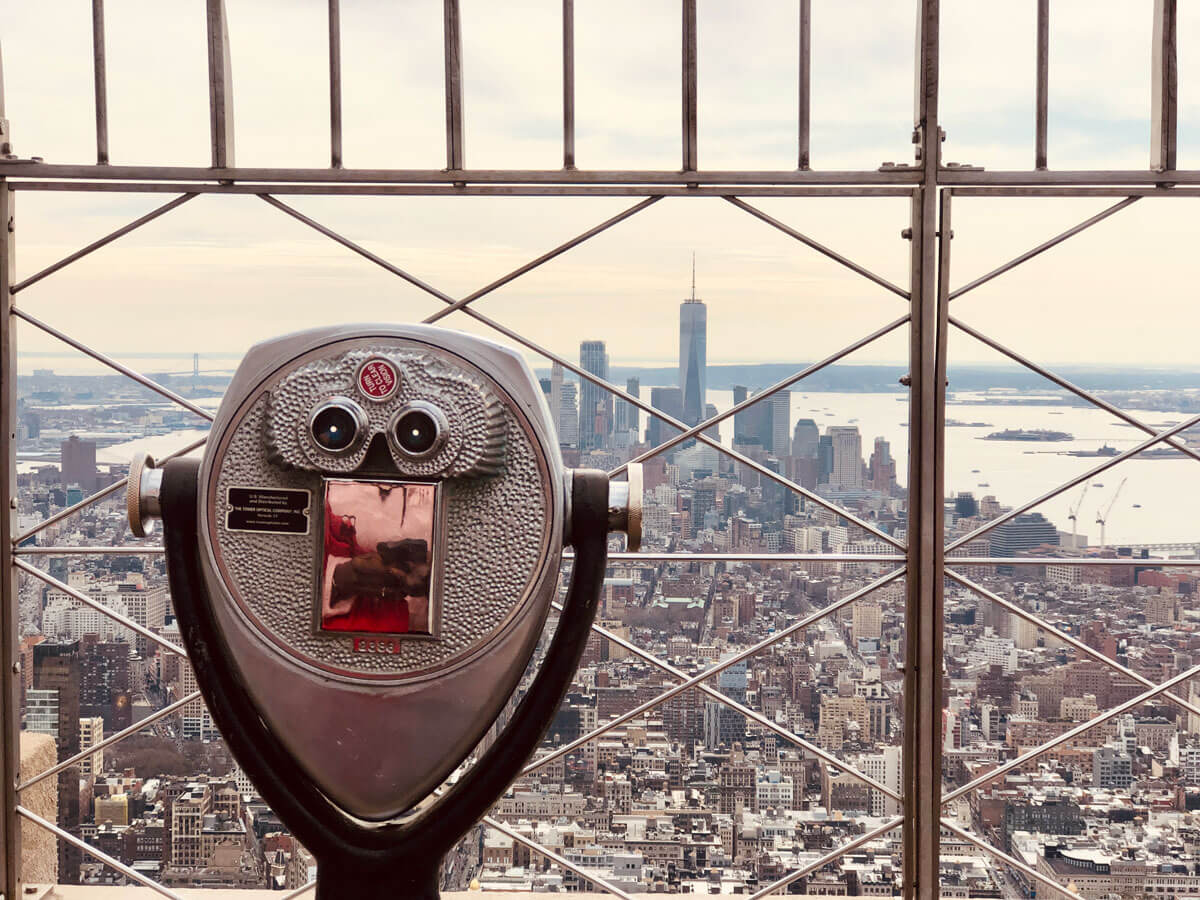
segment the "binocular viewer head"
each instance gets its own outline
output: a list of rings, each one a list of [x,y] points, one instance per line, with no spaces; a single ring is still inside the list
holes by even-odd
[[[467,335],[426,326],[374,326],[322,328],[270,340],[253,347],[236,372],[220,407],[195,479],[194,560],[188,585],[169,555],[173,593],[194,592],[219,633],[214,663],[228,667],[269,730],[337,807],[356,819],[378,821],[396,817],[421,801],[465,758],[503,709],[525,670],[557,591],[563,544],[572,540],[576,472],[565,470],[542,390],[521,357],[505,347]],[[131,467],[127,503],[133,533],[143,535],[160,516],[172,527],[170,472],[144,456]],[[610,483],[601,531],[625,530],[634,549],[640,536],[640,469],[631,465],[628,481]]]

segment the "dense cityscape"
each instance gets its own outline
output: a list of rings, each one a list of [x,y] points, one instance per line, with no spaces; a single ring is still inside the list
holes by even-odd
[[[728,443],[750,466],[691,436],[644,460],[646,551],[831,556],[799,561],[614,560],[610,563],[597,622],[613,639],[596,632],[542,749],[542,764],[512,786],[493,816],[588,873],[583,877],[496,830],[478,827],[446,862],[445,886],[489,890],[582,891],[607,883],[632,892],[753,893],[860,836],[880,832],[841,857],[788,883],[783,891],[818,896],[891,896],[900,894],[900,829],[885,827],[900,813],[904,579],[886,579],[905,534],[906,498],[889,442],[845,421],[824,425],[793,414],[790,394],[736,387],[733,401],[763,397],[722,424]],[[1084,897],[1200,896],[1200,692],[1186,680],[1176,690],[1195,713],[1160,694],[1086,731],[1076,727],[1200,662],[1195,569],[1151,567],[1152,548],[1106,547],[1031,510],[963,543],[952,556],[1092,558],[1090,565],[960,565],[946,587],[943,792],[981,780],[946,806],[946,818]],[[190,666],[156,641],[179,644],[161,554],[28,556],[51,580],[24,577],[21,590],[22,698],[25,730],[52,736],[62,761],[176,703],[128,739],[88,755],[57,773],[58,822],[90,844],[171,887],[299,887],[313,878],[313,862],[261,800],[226,750],[199,698]],[[196,420],[119,377],[62,377],[41,369],[20,380],[20,525],[25,532],[123,477],[128,467],[96,461],[104,446],[196,428]],[[611,470],[678,436],[679,429],[556,364],[541,382],[567,465]],[[678,385],[649,387],[648,403],[691,428],[718,414],[708,399],[706,307],[693,294],[681,304]],[[941,862],[943,897],[1034,897],[1037,885],[944,827]],[[138,546],[127,530],[121,491],[36,531],[22,546]],[[947,542],[967,536],[1010,509],[992,494],[957,493],[944,508]],[[121,883],[123,877],[61,841],[56,879],[62,883]],[[218,398],[228,378],[201,374],[161,376],[192,400]],[[583,341],[578,366],[609,381],[609,349],[602,341]],[[684,679],[717,667],[712,679],[641,708]],[[987,779],[988,772],[1055,738],[1056,747]],[[72,591],[86,595],[151,635],[79,603]],[[1021,614],[1023,609],[1067,633],[1061,640]],[[625,391],[639,400],[643,389],[635,377]]]

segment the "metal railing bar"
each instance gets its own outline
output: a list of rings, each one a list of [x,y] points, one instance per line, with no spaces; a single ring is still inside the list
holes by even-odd
[[[957,168],[941,168],[938,177],[941,186],[1010,186],[1069,185],[1163,185],[1200,183],[1200,170],[1183,170],[1163,171],[1149,170],[1019,170],[967,171]]]
[[[432,183],[567,184],[752,185],[767,184],[882,185],[915,185],[921,181],[921,173],[913,170],[857,170],[843,171],[789,170],[713,170],[682,173],[678,170],[498,169],[353,169],[262,167],[111,166],[0,161],[0,177],[187,181],[204,182],[223,181],[369,183]],[[1167,173],[1141,172],[1108,174],[1130,177],[1104,180],[1089,177],[1080,183],[1159,183],[1200,184],[1200,170]]]
[[[522,770],[521,774],[525,775],[556,759],[569,753],[618,726],[637,717],[674,696],[701,683],[733,665],[773,645],[897,578],[905,574],[906,568],[900,567],[802,619],[679,684],[671,687],[657,696],[618,716],[591,732],[529,762]]]
[[[451,185],[441,184],[332,184],[194,183],[183,185],[171,182],[31,181],[13,181],[8,184],[11,190],[80,192],[157,193],[251,194],[345,196],[524,196],[587,197],[610,196],[723,197],[729,194],[730,186],[701,185],[695,187],[679,185],[516,185],[480,184]],[[781,185],[737,187],[739,196],[798,197],[911,197],[911,189],[892,186],[838,186]],[[1181,195],[1190,189],[1177,189],[1171,193]]]
[[[635,900],[631,895],[609,883],[601,877],[590,873],[543,845],[528,838],[491,816],[485,816],[481,821],[488,827],[499,831],[507,836],[557,864],[623,900]]]
[[[104,0],[92,0],[94,100],[97,164],[107,164],[109,160],[106,76],[106,57],[104,15]]]
[[[1007,565],[1032,566],[1062,565],[1073,566],[1127,566],[1151,568],[1190,567],[1200,566],[1200,559],[1142,559],[1123,557],[1111,559],[1094,557],[1082,558],[1034,557],[950,557],[946,559],[946,566],[974,565],[990,566]],[[615,554],[609,554],[611,559]]]
[[[575,63],[574,40],[574,0],[562,0],[562,79],[563,101],[563,169],[575,169]]]
[[[949,297],[951,301],[1041,254],[1133,204],[1140,198],[1136,196],[1127,196],[1122,200],[1082,222],[1059,234],[964,285],[950,292]]]
[[[904,555],[866,554],[776,553],[753,553],[651,552],[611,552],[607,554],[607,559],[633,562],[658,560],[688,562],[697,561],[720,562],[853,562],[876,563],[903,563],[908,558]],[[566,553],[563,558],[573,558],[573,553]]]
[[[426,324],[431,324],[459,310],[521,276],[568,251],[658,202],[662,197],[648,197],[629,208],[609,218],[501,277],[428,316],[421,321]]]
[[[47,556],[86,555],[160,555],[166,552],[163,546],[132,547],[123,546],[117,547],[91,546],[86,547],[64,546],[52,546],[46,547],[33,546],[13,548],[14,555]]]
[[[1171,689],[1178,684],[1200,675],[1200,665],[1190,668],[1168,680],[1071,729],[972,780],[942,797],[942,806],[994,780],[1006,773],[1107,721],[1120,715]]]
[[[1146,687],[1153,687],[1157,684],[1150,679],[1119,663],[1075,637],[1059,629],[1015,603],[987,589],[958,573],[947,569],[946,576],[1007,610],[1014,615],[1045,631],[1056,639],[1069,645],[1085,655],[1134,680]],[[1171,692],[1166,692],[1165,697],[1195,715],[1200,716],[1200,707]]]
[[[280,900],[293,900],[311,891],[315,890],[317,882],[313,880],[292,891],[280,898]]]
[[[19,544],[58,522],[71,516],[96,503],[108,496],[125,488],[129,477],[125,477],[83,499],[79,502],[52,515],[14,538],[12,542]],[[205,444],[208,438],[201,438],[158,460],[159,465],[167,460],[186,455]],[[28,548],[17,548],[18,552]]]
[[[889,820],[877,828],[870,830],[770,884],[750,896],[749,900],[760,900],[804,876],[834,861],[844,855],[900,826],[906,817],[902,815]]]
[[[233,96],[228,24],[224,0],[206,0],[210,122],[210,132],[212,151],[212,168],[223,169],[234,165],[234,129]]]
[[[110,608],[45,572],[18,558],[13,560],[13,566],[33,576],[91,608],[177,655],[186,657],[186,651],[126,616]]]
[[[658,418],[682,432],[689,431],[689,426],[646,403],[511,329],[470,307],[462,307],[463,312],[519,344],[612,393],[616,397]],[[855,524],[893,546],[903,549],[903,544],[846,510],[833,504],[811,491],[742,454],[722,446],[719,442],[700,432],[696,435],[698,440],[716,449],[733,459]],[[262,199],[335,241],[448,304],[454,304],[454,300],[446,294],[271,196],[263,193]],[[887,329],[897,327],[908,319],[903,317]],[[868,342],[881,335],[877,334],[864,339]],[[851,345],[851,349],[863,345],[861,341]],[[756,395],[759,400],[766,395]]]
[[[1073,900],[1078,900],[1079,894],[1068,890],[1062,885],[1042,873],[993,846],[985,841],[961,828],[946,818],[942,818],[940,822],[943,827],[978,847],[1004,863],[1053,890],[1058,894]]]
[[[447,170],[460,170],[464,167],[463,144],[463,97],[461,20],[459,0],[443,0],[445,89]]]
[[[340,0],[328,0],[328,33],[330,112],[330,146],[331,168],[341,168],[343,164],[342,133],[341,47],[340,28]]]
[[[84,257],[191,200],[198,194],[188,192],[181,195],[133,221],[129,223],[17,283],[11,289],[11,293],[15,294]],[[172,192],[179,192],[177,186]]]
[[[734,196],[726,196],[726,200],[751,215],[878,285],[908,301],[911,297],[910,292],[836,252],[766,213]]]
[[[810,754],[842,770],[871,787],[902,803],[903,799],[901,795],[862,772],[855,767],[775,722],[763,714],[739,702],[706,684],[701,684],[696,688],[706,695],[761,725],[791,743],[800,747]],[[592,623],[591,630],[675,678],[682,680],[687,679],[688,675],[645,649],[599,625]],[[554,602],[553,607],[561,612],[562,604]]]
[[[1045,170],[1047,166],[1048,98],[1049,14],[1049,0],[1037,0],[1036,94],[1035,131],[1035,169]]]
[[[214,415],[176,393],[108,356],[78,341],[21,309],[14,306],[10,310],[13,315],[68,344],[88,356],[104,364],[209,422],[213,421]]]
[[[1106,411],[1147,434],[1156,434],[1155,428],[1134,416],[1060,376],[954,317],[949,317],[949,323],[1005,356],[1022,365],[1073,394]],[[1195,450],[1179,439],[1172,438],[1165,442],[1194,459],[1200,460],[1200,451]]]
[[[955,195],[967,197],[1160,197],[1195,197],[1200,195],[1195,187],[1175,187],[1168,183],[1152,187],[1063,186],[1056,187],[1040,186],[970,186],[953,188]]]
[[[944,551],[949,552],[990,531],[1007,521],[1070,489],[1086,480],[1187,429],[1200,422],[1200,413],[1169,429],[1159,433],[1117,456],[1107,458],[1105,462],[1061,484],[1037,498],[993,519],[971,532],[946,545]]]
[[[698,95],[697,74],[697,0],[682,0],[681,80],[682,88],[682,138],[682,171],[687,172],[695,171],[698,167],[697,127],[698,123],[697,108]]]
[[[811,0],[800,0],[799,11],[799,55],[798,78],[799,82],[798,105],[798,169],[803,170],[810,170],[811,98]]]
[[[1150,166],[1156,170],[1164,171],[1175,169],[1177,154],[1178,91],[1177,50],[1177,0],[1155,0],[1153,7],[1152,69],[1151,84],[1152,125]]]
[[[167,888],[112,857],[51,822],[19,804],[15,809],[16,814],[23,817],[76,847],[133,880],[172,900],[186,900],[181,895]]]
[[[58,773],[101,750],[142,730],[148,725],[177,711],[190,702],[201,698],[201,693],[197,690],[142,719],[122,730],[18,784],[17,791],[23,791],[41,781]]]

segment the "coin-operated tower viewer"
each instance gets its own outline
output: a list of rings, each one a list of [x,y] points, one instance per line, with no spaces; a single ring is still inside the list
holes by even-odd
[[[496,801],[541,741],[583,653],[602,585],[609,531],[626,531],[635,550],[641,530],[641,469],[630,465],[628,481],[612,482],[599,470],[565,470],[541,388],[521,358],[501,345],[426,325],[317,328],[254,346],[240,365],[218,412],[202,460],[174,459],[159,468],[145,455],[130,470],[128,508],[131,530],[140,537],[161,518],[176,616],[204,698],[235,756],[265,799],[318,862],[317,898],[436,898],[440,858]],[[505,726],[486,746],[480,744],[519,686],[556,595],[564,543],[575,553],[562,613],[544,659]]]

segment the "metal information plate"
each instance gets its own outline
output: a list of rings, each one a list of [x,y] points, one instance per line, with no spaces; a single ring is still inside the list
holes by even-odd
[[[228,492],[228,511],[225,525],[229,530],[267,533],[305,535],[309,534],[309,507],[312,493],[305,489],[282,489],[251,487],[229,487]]]

